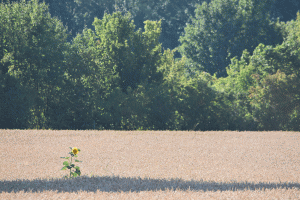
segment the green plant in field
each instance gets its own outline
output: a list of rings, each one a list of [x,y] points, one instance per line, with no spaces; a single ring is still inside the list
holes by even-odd
[[[80,150],[75,147],[69,147],[72,151],[68,153],[71,155],[71,160],[70,164],[68,161],[64,161],[63,163],[64,167],[60,170],[63,170],[70,169],[70,175],[69,179],[70,178],[76,177],[81,175],[80,169],[79,167],[74,165],[73,163],[72,165],[72,157],[78,157],[77,155]],[[70,157],[60,157],[64,159],[69,159]],[[77,170],[74,172],[71,171],[72,167],[73,168]],[[76,159],[75,158],[75,162],[83,162],[81,161],[80,161]],[[66,175],[65,178],[68,178]]]

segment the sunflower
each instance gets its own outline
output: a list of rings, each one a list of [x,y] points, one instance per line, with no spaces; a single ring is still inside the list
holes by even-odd
[[[72,151],[74,155],[78,154],[78,150],[75,146],[74,148],[73,146]]]

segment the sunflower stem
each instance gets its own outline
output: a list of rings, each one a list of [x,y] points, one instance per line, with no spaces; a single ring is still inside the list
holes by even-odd
[[[72,155],[71,157],[71,161],[70,166],[72,165]],[[73,168],[70,168],[70,179],[71,177],[71,169]]]

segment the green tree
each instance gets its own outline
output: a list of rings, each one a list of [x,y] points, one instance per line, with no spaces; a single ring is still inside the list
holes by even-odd
[[[74,16],[76,11],[76,5],[77,7],[76,1],[72,0],[63,0],[65,1],[57,0],[40,0],[41,3],[44,2],[48,5],[49,11],[50,13],[52,18],[56,17],[57,18],[63,23],[63,25],[67,27],[69,32],[71,32],[71,33],[68,38],[68,41],[72,41],[71,40],[76,34],[79,30],[77,29]],[[81,28],[80,33],[82,30]]]
[[[152,85],[159,85],[162,79],[162,74],[157,71],[161,59],[161,46],[158,41],[160,33],[160,22],[155,22],[145,21],[145,32],[135,31],[134,23],[130,19],[130,14],[123,16],[121,12],[116,12],[111,15],[105,14],[102,20],[96,18],[93,24],[95,27],[95,32],[90,29],[85,29],[82,34],[78,34],[72,43],[73,47],[77,52],[70,56],[70,65],[74,65],[67,72],[70,81],[79,84],[87,100],[81,102],[86,102],[84,107],[91,111],[90,115],[84,114],[82,116],[89,116],[88,119],[93,120],[105,128],[112,128],[117,129],[127,127],[129,128],[140,127],[145,116],[146,111],[142,105],[142,97],[146,91],[150,90]],[[146,121],[144,126],[148,127]],[[76,63],[72,62],[73,57]]]
[[[261,79],[257,73],[253,75],[257,81],[257,85],[250,88],[249,93],[249,97],[251,100],[251,105],[256,109],[253,111],[255,119],[259,122],[259,129],[264,130],[292,130],[296,127],[296,132],[300,127],[298,121],[298,127],[294,123],[291,128],[288,125],[292,115],[298,113],[299,115],[300,105],[299,95],[300,89],[299,78],[294,74],[286,76],[286,74],[278,70],[276,74],[271,75],[267,75],[265,78]]]
[[[257,128],[260,130],[299,130],[299,106],[300,104],[299,91],[299,35],[298,22],[292,21],[284,25],[284,33],[285,37],[283,43],[274,47],[268,45],[266,46],[262,44],[258,45],[254,51],[252,56],[245,50],[240,60],[233,58],[230,65],[227,69],[228,77],[224,78],[219,78],[214,84],[215,89],[224,94],[224,100],[231,109],[231,118],[230,120],[232,124],[238,124],[237,129],[250,129],[250,127]]]
[[[70,30],[75,38],[77,33],[82,33],[82,30],[86,27],[91,29],[95,29],[92,24],[96,16],[99,20],[104,17],[104,13],[111,14],[114,12],[119,11],[124,14],[130,12],[132,15],[131,19],[133,19],[137,31],[140,27],[143,31],[144,26],[143,22],[148,20],[155,21],[162,20],[162,32],[160,36],[159,41],[166,50],[168,48],[173,49],[179,45],[178,39],[183,30],[188,18],[192,15],[195,8],[195,4],[201,4],[203,1],[210,2],[210,0],[155,0],[151,1],[137,0],[125,0],[127,1],[119,0],[70,0],[63,1],[55,0],[45,0],[46,4],[49,4],[49,10],[52,16],[55,16],[62,20],[63,24],[68,26],[69,32]]]
[[[231,63],[226,69],[228,76],[226,77],[221,77],[215,80],[213,86],[215,90],[219,92],[222,97],[220,100],[226,105],[227,111],[231,115],[227,116],[228,130],[256,130],[257,126],[253,117],[251,114],[251,109],[250,102],[248,98],[249,93],[248,92],[249,89],[255,82],[251,76],[252,74],[256,72],[254,67],[250,64],[251,56],[247,50],[244,51],[239,61],[237,58],[231,59]]]
[[[185,25],[189,20],[189,16],[194,16],[194,12],[196,4],[200,4],[205,1],[209,4],[210,0],[158,0],[150,1],[138,0],[134,3],[135,7],[127,7],[128,11],[133,12],[133,17],[135,24],[137,28],[143,28],[143,21],[148,20],[162,20],[162,32],[159,41],[164,49],[172,49],[176,48],[180,44],[178,40],[180,35],[183,33]],[[178,52],[174,52],[174,58],[180,57],[180,54]]]
[[[205,72],[196,72],[193,78],[190,77],[186,65],[187,65],[187,61],[185,57],[179,60],[174,61],[174,51],[168,50],[164,52],[162,64],[159,70],[163,72],[164,76],[164,81],[162,85],[164,90],[161,90],[165,97],[164,99],[164,107],[157,109],[161,111],[161,115],[163,115],[166,126],[166,129],[177,130],[224,130],[228,127],[227,122],[222,119],[226,119],[225,115],[227,115],[223,105],[219,100],[220,97],[212,86],[215,78]]]
[[[185,34],[180,38],[181,46],[179,47],[179,51],[182,55],[187,57],[194,66],[199,70],[203,70],[208,72],[211,74],[217,73],[217,77],[222,77],[226,76],[226,67],[230,63],[230,59],[236,56],[240,57],[243,50],[247,49],[250,53],[260,43],[275,45],[282,42],[282,37],[279,22],[275,23],[271,22],[269,15],[270,12],[268,6],[271,4],[272,0],[230,0],[226,1],[220,0],[213,0],[208,4],[205,2],[195,10],[195,18],[191,18],[192,23],[187,25],[185,29]]]
[[[300,70],[299,62],[300,56],[299,58],[300,31],[299,27],[300,21],[300,16],[298,12],[296,21],[287,22],[285,30],[287,34],[282,44],[273,48],[261,45],[256,49],[257,55],[253,58],[253,62],[257,67],[257,73],[252,74],[257,83],[249,91],[249,98],[251,99],[251,103],[254,109],[254,115],[259,123],[260,129],[267,130],[279,129],[284,130],[293,130],[295,131],[300,130],[299,114],[300,108],[300,101],[299,68]]]
[[[98,43],[97,47],[98,53],[97,57],[99,58],[101,54],[105,53],[105,55],[109,56],[110,60],[115,66],[120,78],[119,84],[125,94],[128,86],[129,86],[134,90],[142,80],[147,80],[147,83],[159,82],[161,78],[161,74],[156,71],[160,60],[161,44],[159,44],[158,39],[161,31],[160,27],[160,23],[147,21],[145,23],[145,32],[141,33],[139,29],[135,33],[133,21],[129,22],[130,15],[125,16],[123,17],[119,11],[110,15],[105,14],[103,20],[99,20],[96,18],[94,23],[96,32],[95,39]]]
[[[104,13],[111,14],[116,11],[122,11],[124,15],[128,11],[135,12],[136,1],[132,0],[127,1],[117,0],[74,0],[60,1],[46,0],[46,4],[48,2],[50,11],[53,16],[56,16],[64,22],[64,25],[67,25],[72,34],[73,37],[76,37],[76,34],[82,33],[83,29],[88,28],[93,29],[92,23],[94,22],[94,18],[102,19],[104,17]]]
[[[33,128],[48,128],[47,122],[52,117],[47,114],[50,105],[55,103],[59,90],[62,85],[64,70],[63,65],[65,46],[65,42],[67,37],[66,30],[60,22],[56,19],[51,18],[47,7],[44,3],[40,4],[37,0],[27,1],[23,1],[16,3],[0,4],[1,20],[1,31],[0,49],[1,67],[2,75],[8,80],[16,79],[17,83],[13,87],[17,90],[11,89],[9,84],[4,86],[6,101],[9,101],[9,91],[14,91],[22,90],[27,92],[15,97],[20,99],[13,102],[25,102],[17,106],[23,106],[24,111],[11,120],[12,123],[15,123],[21,119],[22,127]],[[12,104],[7,108],[7,112],[14,112],[12,109],[17,105]],[[26,113],[29,108],[30,114]]]

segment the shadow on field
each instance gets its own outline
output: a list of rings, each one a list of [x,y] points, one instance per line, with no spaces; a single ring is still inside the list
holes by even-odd
[[[26,180],[0,181],[0,193],[5,192],[9,193],[22,191],[27,192],[41,192],[46,191],[69,192],[78,192],[82,191],[91,192],[97,192],[97,190],[104,192],[128,192],[153,191],[176,190],[185,191],[189,190],[194,191],[228,191],[249,190],[282,189],[300,189],[300,183],[267,183],[259,182],[261,183],[238,182],[228,182],[200,181],[190,180],[192,181],[187,181],[180,179],[166,179],[134,178],[130,178],[115,176],[94,177],[82,176],[72,179],[55,179],[45,180],[41,179],[35,180]]]

